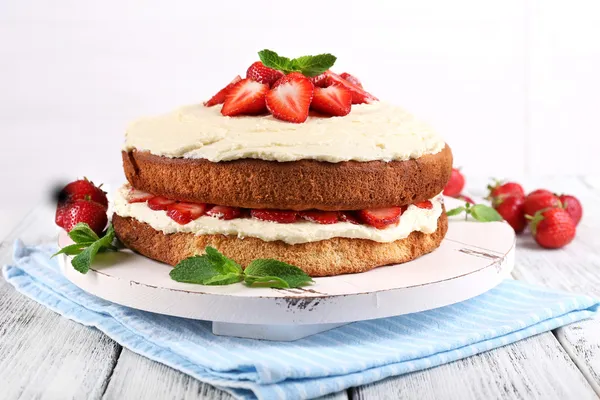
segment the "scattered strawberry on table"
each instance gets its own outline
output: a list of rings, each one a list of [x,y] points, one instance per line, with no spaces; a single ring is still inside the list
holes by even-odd
[[[464,212],[479,221],[494,221],[501,218],[507,222],[517,233],[521,233],[528,227],[535,241],[542,247],[552,249],[563,247],[572,241],[576,233],[576,227],[582,218],[583,210],[581,203],[575,196],[564,194],[558,195],[547,189],[537,189],[527,194],[520,183],[514,182],[500,182],[496,180],[493,184],[488,186],[489,193],[487,199],[497,215],[492,214],[486,205],[476,205],[472,199],[460,193],[464,189],[465,179],[458,169],[453,169],[451,177],[444,190],[445,195],[466,201],[465,206],[446,211],[449,216],[460,214]]]
[[[58,194],[57,208],[55,216],[55,223],[67,231],[71,231],[78,223],[85,223],[98,235],[102,233],[108,224],[107,216],[108,200],[105,193],[100,186],[96,186],[86,178],[67,184]]]
[[[207,108],[223,103],[221,112],[224,116],[255,115],[269,113],[278,119],[294,123],[304,123],[310,114],[323,117],[344,116],[350,113],[352,105],[379,101],[376,97],[365,91],[359,79],[346,72],[339,75],[330,70],[337,58],[330,54],[322,54],[314,56],[305,56],[292,59],[280,56],[274,52],[266,49],[258,52],[260,60],[253,63],[246,72],[246,77],[242,79],[239,75],[204,104]]]

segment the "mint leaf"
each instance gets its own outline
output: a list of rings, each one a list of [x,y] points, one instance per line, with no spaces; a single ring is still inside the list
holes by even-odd
[[[110,224],[107,231],[103,237],[92,243],[72,259],[71,264],[76,270],[83,274],[87,273],[96,255],[100,251],[117,249],[112,244],[115,237],[115,233],[112,224]]]
[[[249,286],[260,287],[283,288],[289,288],[290,286],[286,281],[281,278],[274,276],[266,276],[262,277],[254,276],[246,276],[244,282]]]
[[[243,271],[242,267],[233,260],[226,257],[211,246],[206,246],[205,251],[206,255],[210,261],[220,266],[222,273],[234,273],[241,274]]]
[[[200,284],[205,285],[223,285],[240,282],[243,278],[243,270],[238,264],[224,256],[215,249],[211,247],[205,247],[206,255],[190,257],[179,262],[170,273],[172,279],[179,282]]]
[[[243,279],[242,274],[238,273],[226,273],[228,274],[215,276],[209,279],[204,282],[205,285],[227,285],[240,282]]]
[[[68,233],[69,237],[76,243],[88,243],[97,241],[99,238],[97,234],[90,228],[88,224],[81,222],[73,227]]]
[[[247,284],[252,285],[257,282],[265,283],[273,280],[274,287],[280,287],[282,280],[291,288],[302,286],[312,282],[312,278],[299,268],[294,266],[277,260],[269,259],[257,259],[250,263],[244,272],[246,276],[245,280]]]
[[[493,208],[482,204],[478,204],[470,207],[469,212],[472,217],[478,221],[482,222],[486,222],[501,221],[503,220],[502,216]]]
[[[81,243],[77,243],[70,245],[64,247],[58,251],[54,254],[51,256],[53,257],[60,254],[75,255],[80,254],[86,247],[90,246],[93,242],[85,242]]]
[[[292,67],[295,71],[299,71],[306,76],[313,77],[318,75],[326,71],[331,68],[334,64],[337,58],[331,54],[327,53],[314,56],[304,56],[291,60]]]
[[[280,56],[275,52],[267,49],[258,52],[259,57],[261,61],[265,66],[278,70],[285,72],[293,72],[294,70],[292,65],[292,61],[288,58]]]
[[[463,206],[462,206],[449,210],[446,212],[447,216],[453,216],[458,215],[467,210],[466,209],[464,206]]]

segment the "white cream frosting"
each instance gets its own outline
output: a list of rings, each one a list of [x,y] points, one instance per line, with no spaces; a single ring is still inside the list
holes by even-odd
[[[335,163],[352,160],[363,162],[377,160],[387,161],[415,159],[425,154],[434,154],[444,149],[445,143],[427,124],[418,120],[401,108],[382,102],[376,102],[371,104],[353,105],[350,113],[343,117],[309,117],[305,123],[297,124],[279,120],[270,115],[226,117],[220,114],[221,106],[206,107],[202,104],[187,106],[163,115],[142,119],[130,125],[126,133],[124,150],[139,149],[159,156],[207,159],[213,162],[250,158],[283,162],[310,159]]]
[[[432,199],[433,209],[421,209],[412,205],[403,213],[398,224],[390,226],[384,229],[379,229],[366,225],[358,225],[347,222],[325,225],[307,221],[300,221],[289,224],[283,224],[251,218],[243,218],[228,220],[221,220],[215,217],[203,216],[184,225],[180,225],[167,216],[166,211],[156,211],[149,208],[146,203],[128,203],[127,198],[128,187],[126,184],[116,192],[112,206],[117,215],[124,217],[131,217],[148,224],[153,228],[166,234],[181,232],[192,233],[197,235],[218,234],[237,236],[238,238],[253,237],[266,241],[275,241],[279,240],[289,244],[312,242],[338,237],[372,240],[378,242],[390,242],[405,238],[413,231],[419,231],[425,233],[433,233],[437,228],[437,222],[442,210],[443,197],[439,195]]]

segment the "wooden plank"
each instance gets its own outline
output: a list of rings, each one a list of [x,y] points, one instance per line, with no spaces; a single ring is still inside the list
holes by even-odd
[[[466,399],[529,399],[533,398],[554,399],[597,399],[595,393],[551,333],[545,333],[510,345],[438,367],[383,381],[351,390],[351,398],[362,399]]]
[[[587,294],[600,297],[600,236],[598,232],[600,225],[600,209],[596,206],[600,201],[600,190],[591,184],[589,180],[577,179],[565,179],[563,183],[564,190],[575,194],[582,202],[584,209],[584,216],[577,229],[577,236],[570,245],[562,249],[551,251],[540,249],[529,235],[524,235],[518,239],[517,264],[513,274],[517,279],[559,289]],[[554,332],[557,338],[600,397],[600,319],[596,318],[560,328]]]
[[[12,399],[49,398],[83,398],[96,399],[102,396],[120,351],[120,346],[99,331],[65,319],[35,302],[16,292],[7,282],[0,278],[0,361],[0,386],[3,398]],[[56,228],[52,225],[53,213],[51,207],[38,207],[24,219],[8,237],[0,243],[0,266],[12,261],[12,243],[17,238],[21,238],[27,243],[38,243],[56,240]]]
[[[124,348],[118,361],[103,399],[108,400],[154,398],[195,399],[199,398],[215,400],[229,400],[234,398],[226,392],[196,380],[174,369],[141,356]],[[329,400],[344,400],[348,398],[345,391],[340,393],[322,398]]]

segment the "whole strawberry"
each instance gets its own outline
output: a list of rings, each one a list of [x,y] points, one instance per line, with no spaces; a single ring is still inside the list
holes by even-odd
[[[78,223],[82,222],[88,224],[91,229],[99,235],[102,233],[108,222],[106,210],[102,204],[87,200],[77,200],[66,205],[62,213],[62,222],[61,226],[67,231],[69,231]]]
[[[553,194],[552,192],[546,189],[537,189],[526,195],[529,196],[530,196],[538,194]]]
[[[520,197],[525,197],[525,193],[522,187],[519,183],[513,182],[499,183],[501,182],[496,181],[495,185],[489,185],[488,188],[490,191],[488,198],[493,201],[495,199],[499,199],[505,197],[517,196]]]
[[[563,207],[571,217],[576,226],[578,225],[582,217],[583,212],[581,203],[575,196],[562,194],[558,197],[561,202]]]
[[[532,219],[530,225],[530,229],[534,238],[539,245],[545,248],[552,249],[560,248],[568,244],[574,239],[576,232],[576,227],[570,215],[563,208],[554,208],[538,212]]]
[[[453,168],[450,178],[445,187],[442,193],[447,196],[454,197],[458,196],[462,191],[465,185],[465,179],[459,169]]]
[[[553,194],[544,192],[540,192],[533,194],[531,194],[525,198],[525,214],[530,216],[534,216],[538,211],[549,208],[554,208],[561,207],[561,202],[559,198]]]
[[[524,210],[524,198],[519,196],[511,196],[507,197],[499,197],[494,201],[493,205],[496,210],[510,226],[514,229],[516,233],[521,233],[525,228],[527,223]]]
[[[106,194],[99,186],[95,186],[94,183],[85,178],[83,179],[77,180],[68,184],[59,192],[58,199],[58,209],[62,205],[76,201],[76,200],[85,199],[101,204],[105,210],[108,208],[108,200]]]

